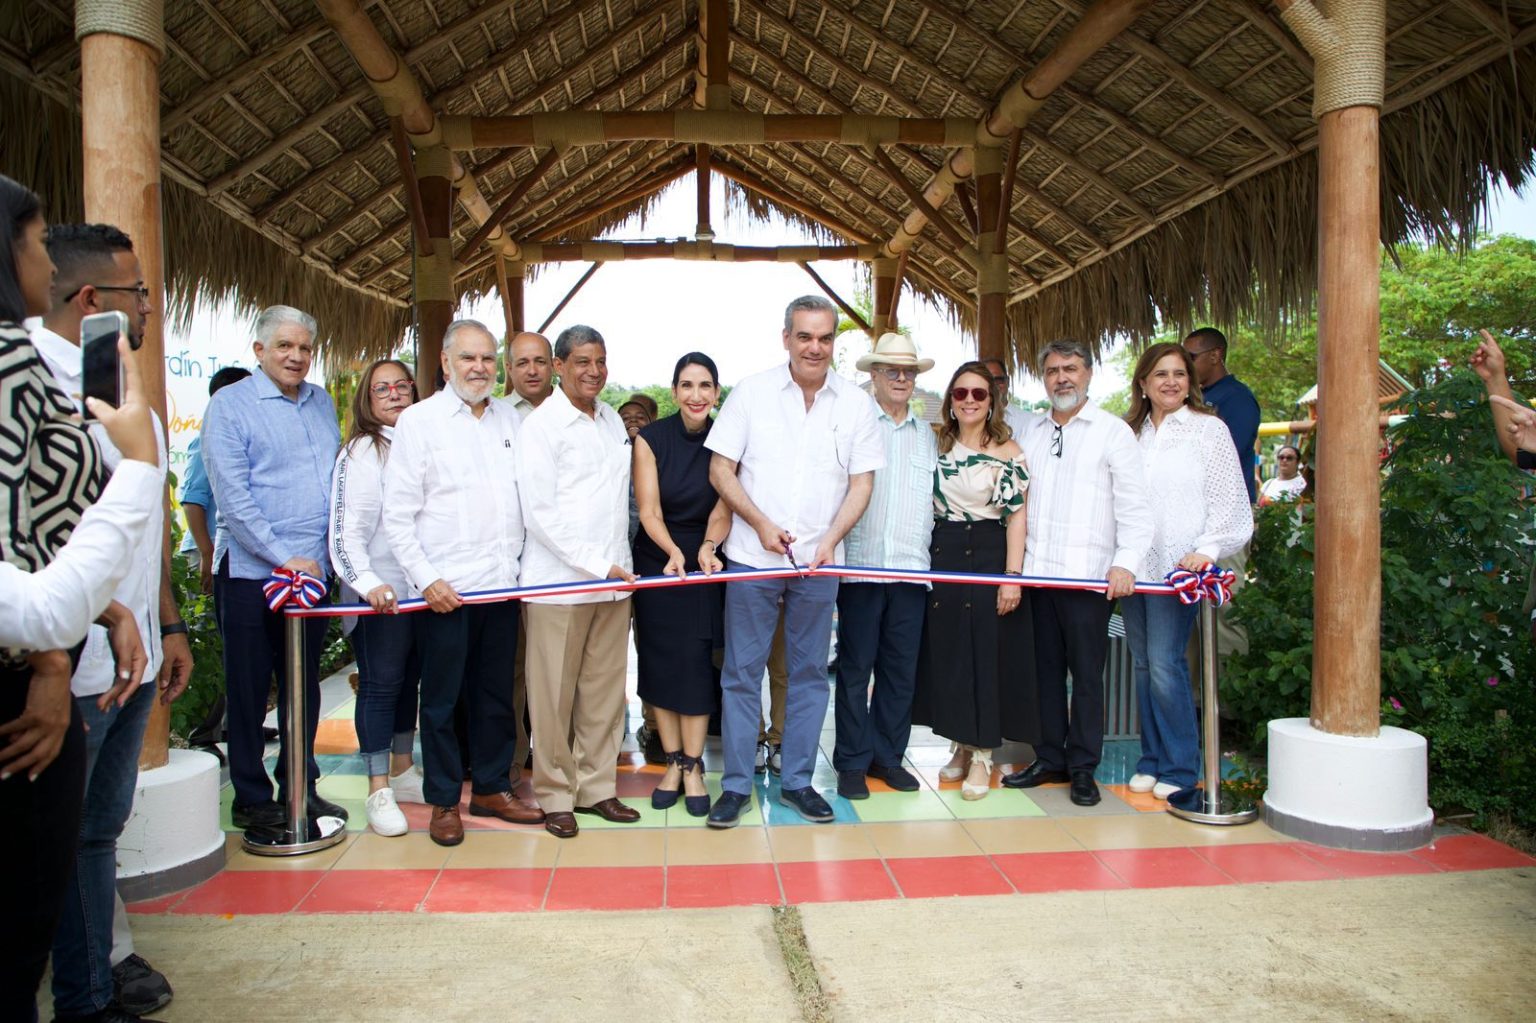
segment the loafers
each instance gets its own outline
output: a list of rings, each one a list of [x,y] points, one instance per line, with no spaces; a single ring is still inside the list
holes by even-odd
[[[811,786],[793,790],[781,790],[778,800],[780,804],[795,810],[805,820],[817,823],[827,823],[833,821],[835,816],[830,806],[820,794]]]
[[[472,794],[469,803],[470,815],[494,817],[511,823],[522,824],[537,824],[543,822],[545,818],[544,810],[525,802],[508,792],[499,792],[488,794]]]
[[[710,828],[723,829],[735,827],[743,814],[751,806],[751,796],[724,790],[711,807],[706,823]]]
[[[573,813],[568,811],[547,812],[544,821],[544,827],[550,834],[562,839],[575,837],[580,829]]]
[[[320,796],[312,791],[307,798],[307,813],[310,818],[325,816],[336,817],[346,822],[349,817],[349,813],[345,808]]]
[[[1080,770],[1071,772],[1070,785],[1070,798],[1073,803],[1080,806],[1093,806],[1100,802],[1101,796],[1092,772],[1087,770]]]
[[[640,812],[628,806],[615,797],[610,797],[587,807],[576,807],[574,812],[595,815],[613,823],[637,823],[641,818]]]
[[[875,778],[882,781],[893,790],[905,792],[918,791],[921,787],[921,782],[901,765],[885,766],[873,764],[866,771],[867,776]]]
[[[1041,761],[1037,760],[1028,767],[1005,776],[1002,780],[1003,785],[1010,788],[1030,788],[1049,783],[1065,783],[1070,781],[1067,771],[1048,769]]]
[[[866,780],[864,771],[854,770],[838,771],[837,793],[847,799],[867,799],[870,795]]]
[[[458,806],[453,806],[433,806],[429,828],[429,834],[432,841],[440,846],[455,846],[462,843],[465,836]]]

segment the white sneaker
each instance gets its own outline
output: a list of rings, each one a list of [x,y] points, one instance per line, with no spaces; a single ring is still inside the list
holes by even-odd
[[[1164,782],[1157,782],[1151,790],[1153,795],[1160,800],[1167,800],[1169,796],[1175,792],[1179,791],[1184,787],[1175,784]]]
[[[365,810],[368,823],[374,832],[384,837],[394,837],[406,834],[408,830],[408,822],[398,806],[392,788],[385,787],[369,795],[365,803]]]
[[[414,765],[401,774],[389,776],[389,788],[393,789],[395,802],[425,803],[423,792],[423,776],[419,765]]]
[[[1136,772],[1129,780],[1128,787],[1131,792],[1140,793],[1152,792],[1157,783],[1156,776]]]

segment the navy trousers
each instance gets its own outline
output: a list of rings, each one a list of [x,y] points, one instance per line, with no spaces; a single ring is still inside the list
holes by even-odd
[[[836,735],[833,763],[837,771],[866,771],[872,763],[881,767],[899,766],[909,740],[918,655],[924,627],[926,587],[911,583],[843,583],[838,590],[838,665],[835,713]],[[873,695],[868,691],[871,672],[874,677]]]

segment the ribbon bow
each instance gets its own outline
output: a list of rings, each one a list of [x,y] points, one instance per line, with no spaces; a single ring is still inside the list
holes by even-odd
[[[274,570],[262,589],[269,609],[275,613],[291,601],[301,608],[313,608],[323,600],[327,593],[327,586],[323,581],[301,571],[279,567]]]
[[[1230,601],[1236,577],[1234,572],[1211,563],[1198,572],[1177,567],[1166,576],[1166,581],[1174,588],[1175,594],[1183,605],[1195,604],[1204,599],[1212,601],[1215,606],[1220,606]]]

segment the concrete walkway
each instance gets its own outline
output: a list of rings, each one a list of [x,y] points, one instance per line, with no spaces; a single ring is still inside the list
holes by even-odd
[[[1320,1020],[1529,1020],[1536,1016],[1536,868],[1298,883],[825,904],[801,906],[807,943],[836,1021],[1293,1019]],[[766,906],[710,910],[518,914],[380,914],[213,917],[158,915],[134,918],[138,949],[171,977],[178,994],[164,1021],[415,1020],[789,1021],[802,1019]]]

